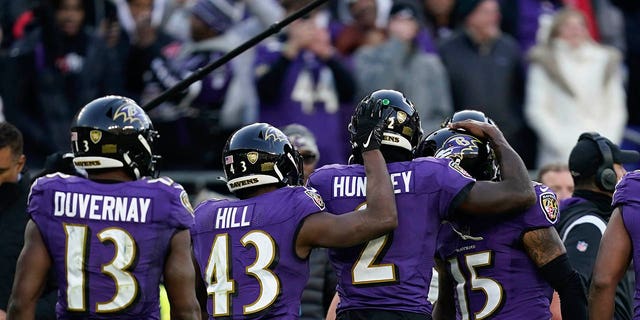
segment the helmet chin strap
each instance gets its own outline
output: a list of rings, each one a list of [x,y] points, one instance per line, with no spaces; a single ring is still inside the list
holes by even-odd
[[[125,161],[127,167],[132,169],[132,171],[136,179],[140,179],[141,176],[139,168],[135,167],[137,166],[132,166],[132,162],[133,163],[129,156],[128,157],[129,152],[127,150],[127,152],[123,154],[123,158]]]

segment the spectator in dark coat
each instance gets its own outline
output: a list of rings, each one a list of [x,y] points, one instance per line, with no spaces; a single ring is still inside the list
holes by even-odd
[[[511,37],[502,33],[499,27],[501,16],[498,2],[494,0],[459,0],[456,5],[456,15],[462,26],[458,33],[443,42],[439,50],[441,58],[449,76],[454,108],[463,109],[472,107],[483,112],[493,119],[500,128],[509,142],[521,156],[529,168],[533,168],[535,157],[535,136],[525,125],[522,109],[524,90],[524,76],[521,53],[517,42]]]
[[[0,298],[0,319],[5,319],[8,301],[11,291],[17,260],[24,243],[24,231],[29,218],[26,212],[27,198],[30,190],[31,180],[29,175],[25,169],[26,158],[23,152],[23,140],[20,131],[10,123],[2,122],[0,126],[0,241],[2,245],[0,252]],[[55,306],[57,294],[54,290],[42,296],[37,305],[36,319],[55,319]]]
[[[114,52],[106,47],[103,41],[83,25],[85,13],[82,0],[50,0],[43,3],[36,12],[39,27],[14,44],[6,69],[3,73],[5,87],[5,107],[7,120],[13,122],[24,133],[26,152],[36,166],[41,166],[46,156],[56,151],[69,149],[68,131],[72,117],[80,107],[98,96],[121,92],[120,86],[122,79],[119,66],[116,62]]]

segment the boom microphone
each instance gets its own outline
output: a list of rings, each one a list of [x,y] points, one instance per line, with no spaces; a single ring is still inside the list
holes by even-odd
[[[295,12],[281,21],[273,24],[266,30],[250,39],[224,55],[217,60],[210,63],[198,69],[182,80],[153,99],[142,107],[146,110],[151,110],[176,94],[188,88],[193,83],[201,79],[214,70],[225,64],[234,58],[270,36],[279,32],[285,27],[294,21],[308,14],[313,10],[329,0],[315,0],[299,10]]]

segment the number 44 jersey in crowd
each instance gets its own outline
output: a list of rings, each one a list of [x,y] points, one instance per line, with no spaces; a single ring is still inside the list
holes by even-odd
[[[37,226],[50,255],[56,273],[59,290],[56,312],[59,319],[81,318],[102,319],[129,319],[134,318],[159,319],[159,285],[171,238],[177,231],[189,229],[194,222],[187,195],[182,187],[167,178],[149,179],[115,183],[101,183],[82,178],[57,173],[40,178],[32,186],[28,207],[28,213]]]
[[[207,309],[210,317],[229,317],[233,319],[299,319],[301,294],[309,276],[308,259],[299,258],[295,252],[295,242],[297,233],[303,220],[311,214],[323,211],[324,203],[316,193],[303,187],[284,187],[246,200],[209,200],[199,205],[195,211],[195,224],[191,231],[194,252],[208,294]]]
[[[396,197],[399,225],[393,232],[355,247],[330,250],[330,258],[338,279],[338,292],[341,300],[337,310],[377,309],[425,314],[431,314],[432,307],[427,298],[434,263],[435,243],[441,220],[448,218],[450,211],[457,206],[475,180],[450,159],[420,158],[412,161],[391,163],[387,165]],[[365,206],[366,179],[363,165],[330,165],[318,169],[309,179],[308,185],[316,189],[325,201],[328,211],[336,214],[349,212]]]

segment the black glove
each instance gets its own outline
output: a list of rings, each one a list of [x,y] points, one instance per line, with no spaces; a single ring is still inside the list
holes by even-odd
[[[394,108],[384,105],[381,99],[374,100],[370,99],[359,104],[356,108],[352,117],[350,130],[352,134],[352,142],[354,149],[358,149],[362,152],[379,149],[382,141],[383,131],[386,121],[393,111]]]

